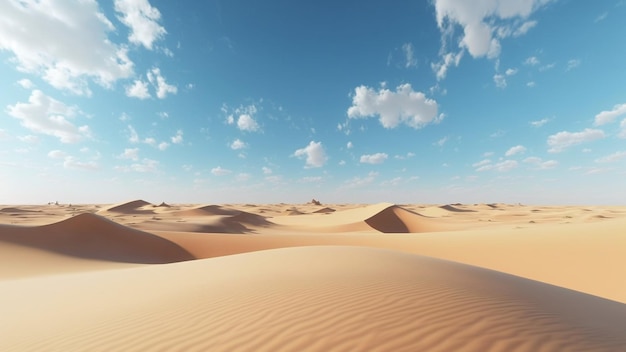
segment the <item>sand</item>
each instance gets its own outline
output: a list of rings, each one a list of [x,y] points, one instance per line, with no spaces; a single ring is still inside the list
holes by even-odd
[[[626,351],[626,207],[538,206],[495,204],[401,205],[387,204],[159,204],[138,200],[112,205],[0,205],[0,351],[514,351]]]

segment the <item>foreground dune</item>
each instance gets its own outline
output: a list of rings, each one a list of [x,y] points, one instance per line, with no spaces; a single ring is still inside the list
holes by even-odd
[[[377,249],[325,246],[281,249],[166,265],[0,282],[0,306],[4,317],[0,323],[0,351],[114,351],[144,351],[148,350],[213,351],[239,350],[256,351],[401,351],[437,350],[458,351],[615,351],[625,346],[626,306],[619,303],[501,273],[430,258]]]
[[[539,207],[501,204],[397,205],[385,203],[370,205],[273,204],[215,205],[153,204],[140,200],[109,206],[90,205],[0,206],[0,351],[140,351],[165,350],[334,351],[621,351],[626,345],[626,280],[626,209],[622,207]]]

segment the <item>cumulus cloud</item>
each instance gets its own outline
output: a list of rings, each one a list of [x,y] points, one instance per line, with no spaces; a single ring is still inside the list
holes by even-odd
[[[147,76],[149,82],[154,86],[156,90],[156,94],[159,99],[165,99],[168,94],[177,94],[177,87],[173,85],[168,84],[165,79],[161,74],[160,69],[155,67],[148,71]]]
[[[148,91],[148,83],[138,79],[134,81],[132,85],[125,86],[125,91],[127,96],[137,98],[142,100],[147,99],[152,97]]]
[[[512,147],[505,152],[505,156],[512,156],[518,154],[523,154],[526,150],[526,148],[525,147],[521,145],[517,145],[517,146]]]
[[[619,138],[626,139],[626,118],[621,121],[620,126],[621,131],[620,132],[618,135]]]
[[[66,157],[67,155],[68,154],[64,152],[59,150],[53,150],[48,153],[48,157],[55,159],[61,159]]]
[[[68,120],[74,117],[79,113],[78,108],[65,105],[65,104],[46,95],[39,90],[33,90],[27,103],[16,103],[15,105],[6,107],[9,115],[20,120],[23,126],[33,132],[39,133],[56,137],[63,143],[76,143],[90,136],[90,131],[87,125],[77,127]]]
[[[139,154],[138,156],[139,150],[138,148],[126,148],[119,156],[119,158],[123,159],[127,159],[131,160],[136,161],[139,159]]]
[[[594,121],[594,125],[597,126],[603,125],[614,122],[617,118],[621,116],[626,115],[626,103],[624,104],[618,104],[614,106],[612,110],[608,110],[598,113],[595,117]]]
[[[183,131],[181,130],[177,130],[176,134],[170,138],[171,142],[175,144],[181,144],[183,141]]]
[[[23,88],[27,89],[31,89],[35,87],[34,83],[31,80],[27,79],[20,79],[22,80],[18,80],[17,83],[19,85]]]
[[[228,174],[232,173],[232,171],[221,167],[222,166],[218,166],[216,167],[211,169],[211,173],[214,175],[219,176],[229,175]]]
[[[435,0],[436,21],[442,35],[442,45],[441,52],[442,62],[433,66],[438,78],[445,76],[445,72],[450,65],[445,63],[451,61],[450,55],[452,51],[460,50],[461,52],[467,50],[472,57],[477,58],[481,57],[494,58],[499,57],[501,50],[501,40],[510,36],[517,37],[526,33],[538,23],[527,19],[531,14],[551,0],[534,0],[518,1],[496,0],[478,0],[474,1],[456,0]],[[462,30],[461,38],[455,38],[455,29],[458,25]],[[457,44],[458,48],[446,48],[449,42]]]
[[[460,0],[435,0],[435,8],[437,24],[444,35],[448,35],[453,32],[454,26],[460,26],[464,31],[458,45],[465,49],[474,57],[497,57],[500,52],[500,40],[514,34],[518,36],[523,34],[536,25],[536,21],[530,21],[526,20],[532,13],[550,0],[505,1],[493,0],[467,1]]]
[[[571,132],[565,131],[559,132],[548,137],[547,143],[550,148],[548,151],[551,153],[556,153],[561,152],[572,146],[604,138],[605,134],[602,130],[596,129],[590,129],[588,128],[579,132]]]
[[[237,126],[240,130],[245,131],[253,132],[259,130],[259,125],[256,121],[251,115],[247,114],[241,114],[237,120]]]
[[[133,63],[128,57],[126,48],[122,45],[117,45],[108,39],[108,32],[115,30],[112,24],[100,10],[97,1],[48,0],[50,1],[6,1],[0,12],[0,50],[6,50],[13,54],[11,62],[15,62],[19,70],[37,75],[54,87],[82,95],[90,95],[89,80],[108,88],[117,80],[130,77],[133,73]]]
[[[507,87],[507,82],[505,76],[501,74],[495,74],[493,77],[494,82],[497,87],[502,89]]]
[[[272,174],[273,172],[271,168],[267,167],[262,167],[262,170],[263,174],[268,175]]]
[[[246,148],[247,144],[239,139],[235,139],[230,145],[230,148],[234,150],[238,150]]]
[[[164,141],[158,144],[158,149],[162,151],[166,150],[169,146],[169,143]]]
[[[374,164],[380,164],[384,162],[384,161],[388,159],[388,155],[385,153],[377,153],[369,155],[368,154],[360,156],[360,161],[361,163]]]
[[[152,50],[154,42],[162,38],[168,32],[158,22],[161,17],[159,10],[151,5],[148,0],[114,0],[115,11],[119,14],[120,21],[128,27],[130,31],[128,39],[131,43],[144,46],[147,50]]]
[[[618,161],[624,158],[626,158],[626,151],[619,151],[612,154],[599,158],[594,161],[597,163],[610,163]]]
[[[97,162],[93,160],[89,161],[81,161],[72,156],[66,156],[63,163],[64,168],[73,169],[79,169],[91,171],[99,169],[99,166]]]
[[[355,89],[352,105],[347,112],[349,118],[365,118],[378,116],[380,122],[386,128],[394,128],[403,123],[413,128],[417,129],[421,128],[430,123],[435,123],[440,121],[443,115],[437,115],[438,107],[436,100],[428,99],[422,92],[414,92],[410,84],[404,84],[397,87],[395,92],[389,90],[383,87],[377,91],[372,88],[364,86],[360,86]]]
[[[293,155],[299,158],[306,158],[305,167],[310,168],[314,168],[323,166],[327,162],[328,158],[323,147],[321,142],[311,141],[306,147],[296,150]]]
[[[346,143],[348,144],[346,145],[347,149],[352,149],[354,146],[352,142],[350,141]]]

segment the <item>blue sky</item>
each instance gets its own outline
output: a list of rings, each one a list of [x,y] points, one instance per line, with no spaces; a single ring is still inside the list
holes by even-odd
[[[313,198],[326,202],[464,203],[495,202],[542,204],[623,204],[626,197],[626,34],[626,4],[623,0],[583,1],[553,0],[506,0],[360,1],[224,1],[180,2],[149,0],[79,1],[61,0],[1,0],[0,15],[0,204],[53,202],[108,203],[140,198],[154,202],[305,202]]]

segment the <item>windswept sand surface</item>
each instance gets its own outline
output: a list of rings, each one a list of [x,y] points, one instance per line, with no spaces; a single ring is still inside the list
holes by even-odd
[[[372,205],[310,204],[153,204],[140,200],[113,205],[0,206],[0,351],[438,351],[626,351],[626,207],[557,207],[496,204],[398,205],[384,203]]]

